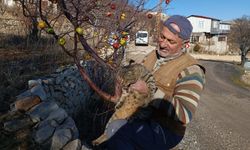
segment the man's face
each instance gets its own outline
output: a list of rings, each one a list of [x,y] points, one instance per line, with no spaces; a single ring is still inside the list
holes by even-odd
[[[183,41],[178,35],[171,32],[168,28],[164,26],[161,32],[158,40],[159,46],[158,54],[162,57],[165,57],[172,56],[181,52],[182,47],[183,43]],[[175,31],[180,31],[180,30],[177,25],[173,24],[172,23],[173,28],[177,30]]]

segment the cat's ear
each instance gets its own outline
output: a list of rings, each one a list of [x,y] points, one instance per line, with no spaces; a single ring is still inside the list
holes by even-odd
[[[135,60],[131,59],[130,58],[129,65],[131,65],[135,63]]]

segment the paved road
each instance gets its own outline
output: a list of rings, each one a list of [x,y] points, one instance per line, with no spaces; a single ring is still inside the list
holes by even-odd
[[[244,150],[250,150],[250,90],[238,86],[233,83],[231,79],[234,76],[238,73],[237,67],[229,63],[216,62],[208,61],[200,61],[205,66],[207,70],[206,77],[206,84],[204,92],[201,97],[201,101],[193,122],[190,125],[188,129],[188,135],[186,136],[187,142],[189,135],[193,141],[188,141],[186,149],[205,149],[203,150],[212,149],[210,150],[218,149],[237,150],[235,149]]]
[[[238,71],[237,67],[232,64],[228,63],[208,61],[199,61],[207,68],[206,77],[206,85],[200,101],[198,109],[192,122],[189,124],[186,135],[182,143],[178,145],[175,149],[201,150],[220,150],[224,149],[231,150],[250,150],[250,89],[246,89],[238,86],[234,84],[231,80],[233,76],[237,75],[239,71]],[[145,47],[137,47],[131,46],[128,52],[128,57],[131,58],[136,59],[139,61],[149,52],[155,48],[153,46]]]

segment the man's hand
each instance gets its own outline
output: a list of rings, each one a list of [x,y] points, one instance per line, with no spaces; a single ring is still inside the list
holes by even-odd
[[[150,92],[148,87],[145,81],[139,80],[138,81],[130,86],[130,89],[135,90],[142,94],[148,94],[146,93]]]

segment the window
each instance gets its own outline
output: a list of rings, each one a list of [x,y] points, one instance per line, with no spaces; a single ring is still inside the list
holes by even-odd
[[[204,21],[199,21],[198,27],[200,28],[204,28]]]
[[[138,33],[137,36],[137,38],[141,38],[140,37],[144,38],[148,36],[147,33]]]
[[[190,42],[192,43],[196,43],[199,42],[199,36],[191,36]]]
[[[213,21],[213,28],[218,28],[219,24],[219,22],[217,21]]]
[[[220,36],[222,37],[218,37],[218,41],[226,41],[226,37],[224,36]]]

